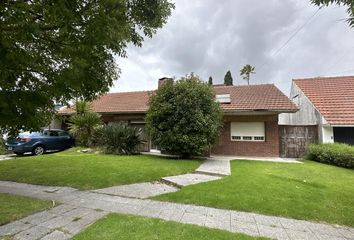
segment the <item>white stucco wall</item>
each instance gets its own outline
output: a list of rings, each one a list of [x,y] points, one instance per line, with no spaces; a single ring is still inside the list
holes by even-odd
[[[321,133],[322,131],[322,136],[320,140],[322,144],[323,143],[334,143],[334,140],[333,127],[327,126],[322,126]]]

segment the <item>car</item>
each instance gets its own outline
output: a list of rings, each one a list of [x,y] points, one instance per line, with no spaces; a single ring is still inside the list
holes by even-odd
[[[63,130],[57,129],[45,129],[39,132],[26,132],[20,133],[18,137],[14,139],[8,139],[5,145],[8,150],[13,152],[18,155],[22,155],[27,152],[31,152],[34,155],[43,155],[46,151],[57,150],[64,150],[73,146],[74,146],[75,142],[69,133]]]

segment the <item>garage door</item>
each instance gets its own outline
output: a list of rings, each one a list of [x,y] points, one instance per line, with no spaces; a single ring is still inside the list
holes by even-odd
[[[335,142],[351,144],[352,145],[354,145],[354,127],[334,127],[333,130],[334,136],[334,140]]]

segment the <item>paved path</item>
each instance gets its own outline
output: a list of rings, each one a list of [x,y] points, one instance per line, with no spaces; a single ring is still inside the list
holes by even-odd
[[[230,162],[231,159],[229,158],[224,158],[226,159],[221,158],[213,157],[205,160],[196,171],[197,173],[201,173],[213,175],[222,176],[226,176],[231,175]]]
[[[210,159],[227,160],[237,160],[256,161],[275,162],[286,163],[302,163],[302,162],[295,158],[289,158],[271,157],[260,157],[242,156],[232,156],[214,155],[216,156],[211,156]]]
[[[52,239],[67,239],[99,218],[110,212],[120,213],[159,218],[161,219],[225,230],[230,232],[243,233],[253,236],[262,236],[277,239],[285,239],[292,240],[299,239],[320,240],[324,239],[343,240],[354,240],[354,229],[349,227],[337,226],[284,218],[267,216],[259,214],[219,209],[190,205],[156,201],[145,199],[137,199],[103,194],[86,191],[80,191],[72,188],[64,187],[51,187],[0,181],[0,192],[20,195],[43,199],[48,199],[57,201],[63,204],[51,210],[36,214],[29,217],[0,227],[0,237],[9,234],[13,234],[15,239]]]

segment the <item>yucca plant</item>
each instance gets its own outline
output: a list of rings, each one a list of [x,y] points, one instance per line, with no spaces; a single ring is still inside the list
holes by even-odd
[[[133,154],[138,152],[138,148],[142,143],[142,130],[139,128],[130,127],[122,123],[115,123],[108,125],[104,126],[102,130],[102,140],[101,144],[106,148],[106,153],[121,154]]]
[[[78,145],[80,146],[87,147],[91,145],[91,139],[94,134],[95,130],[101,125],[101,115],[95,112],[91,112],[91,107],[89,102],[83,101],[76,101],[75,106],[76,113],[70,117],[69,130],[71,134],[75,137]]]

